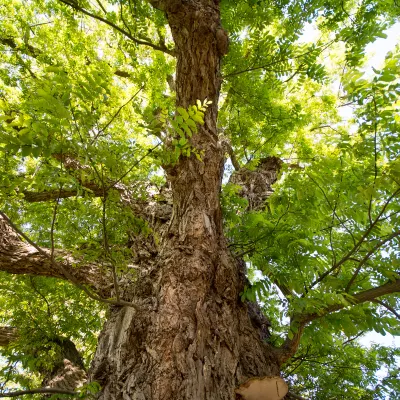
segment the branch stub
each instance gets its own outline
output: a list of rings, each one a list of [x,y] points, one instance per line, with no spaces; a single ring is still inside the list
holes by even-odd
[[[255,378],[249,380],[236,389],[236,393],[242,396],[243,400],[281,400],[286,395],[288,391],[288,387],[285,381],[281,377],[275,376],[273,377]]]

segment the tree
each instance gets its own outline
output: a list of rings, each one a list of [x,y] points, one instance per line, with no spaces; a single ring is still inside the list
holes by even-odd
[[[194,0],[105,1],[67,0],[12,1],[2,5],[1,58],[7,68],[1,71],[1,173],[0,268],[2,272],[2,327],[0,339],[9,362],[2,371],[5,379],[28,391],[14,395],[51,393],[92,395],[99,384],[99,399],[281,399],[289,388],[280,376],[282,369],[291,387],[288,398],[375,398],[398,392],[396,351],[383,348],[362,349],[355,339],[368,330],[398,334],[400,278],[398,274],[399,201],[399,48],[388,54],[384,68],[368,80],[362,74],[365,45],[384,35],[384,30],[396,21],[397,4],[380,1],[291,2]],[[361,356],[369,363],[365,373],[336,375],[336,386],[323,368],[312,388],[307,384],[310,362],[342,368],[358,368]],[[322,36],[312,44],[297,39],[307,23],[314,21]],[[388,376],[371,387],[368,381],[380,367],[378,360],[388,365]],[[337,107],[354,105],[354,122],[341,122]],[[339,96],[335,95],[330,84],[340,80]],[[328,48],[331,62],[322,64]]]

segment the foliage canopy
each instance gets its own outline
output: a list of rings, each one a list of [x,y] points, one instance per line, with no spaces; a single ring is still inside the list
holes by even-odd
[[[399,336],[400,304],[395,292],[373,301],[359,301],[355,295],[399,281],[400,193],[400,46],[388,53],[383,67],[365,74],[365,45],[385,36],[385,30],[396,22],[400,5],[389,0],[337,1],[221,0],[222,23],[230,38],[229,52],[223,60],[218,125],[221,138],[229,144],[232,162],[227,161],[221,198],[226,234],[233,252],[246,260],[250,282],[241,298],[259,302],[271,321],[272,343],[282,344],[286,336],[291,339],[306,325],[297,354],[286,363],[284,371],[294,393],[314,399],[396,399],[400,390],[398,349],[374,345],[366,349],[356,339],[370,331]],[[162,165],[178,162],[180,157],[202,157],[201,151],[189,145],[208,108],[206,100],[188,109],[175,109],[174,68],[174,43],[163,13],[142,0],[75,1],[71,0],[13,0],[0,3],[0,207],[39,247],[65,249],[92,262],[112,259],[118,277],[130,270],[134,255],[127,245],[132,230],[137,236],[149,234],[149,227],[121,203],[119,189],[123,184],[137,202],[153,200],[165,183]],[[53,278],[12,275],[1,271],[0,300],[0,325],[19,327],[20,339],[2,351],[1,390],[14,387],[30,388],[40,386],[40,370],[51,369],[52,357],[57,350],[52,344],[38,355],[30,349],[47,338],[62,336],[70,338],[81,351],[88,367],[106,311],[103,305],[87,297],[79,288]],[[284,161],[274,191],[262,209],[252,210],[240,194],[241,187],[228,182],[234,166],[254,170],[260,160],[274,155]],[[310,43],[302,34],[309,23],[318,30],[318,37]],[[343,121],[341,109],[351,109],[351,118]],[[376,374],[384,366],[383,379]],[[155,200],[162,201],[162,193]]]

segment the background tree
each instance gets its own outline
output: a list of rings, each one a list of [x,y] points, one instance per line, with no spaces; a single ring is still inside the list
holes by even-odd
[[[2,396],[40,395],[44,392],[88,396],[97,391],[102,399],[282,399],[290,385],[289,398],[395,398],[399,390],[397,350],[376,346],[365,349],[356,340],[367,331],[398,334],[400,277],[398,256],[400,175],[399,150],[399,48],[388,54],[385,65],[369,79],[363,75],[364,49],[397,20],[398,4],[384,1],[281,2],[257,1],[163,0],[139,1],[13,0],[1,5],[1,95],[0,222],[1,318],[0,342],[4,359]],[[311,44],[299,39],[305,26],[313,21],[321,36]],[[344,106],[353,108],[354,121],[342,121],[337,109]],[[384,364],[387,376],[379,380],[376,373]]]

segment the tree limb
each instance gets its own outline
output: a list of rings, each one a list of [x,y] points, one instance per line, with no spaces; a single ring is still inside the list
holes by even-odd
[[[80,393],[72,391],[54,388],[37,388],[39,389],[23,390],[11,392],[0,393],[0,398],[11,397],[16,397],[24,395],[33,394],[46,394],[44,393],[53,394],[63,394],[76,396]]]
[[[23,47],[19,47],[13,38],[10,38],[0,37],[0,43],[11,48],[16,51],[18,50],[22,52],[24,54],[29,55],[35,58],[42,54],[41,50],[33,46],[25,43]]]
[[[41,248],[32,241],[12,223],[4,213],[0,211],[0,215],[13,230],[16,233],[24,239],[42,255],[50,264],[48,268],[51,270],[59,271],[59,277],[67,280],[86,293],[91,299],[101,302],[112,305],[122,306],[137,307],[133,304],[122,300],[116,301],[92,293],[85,285],[82,281],[82,276],[77,276],[74,274],[75,268],[71,268],[70,258],[66,257],[60,262],[54,263],[54,248],[49,252]],[[108,277],[107,282],[109,282],[109,275],[104,273],[97,265],[95,269],[98,273],[103,272],[101,276],[104,280],[104,276]],[[109,291],[110,289],[109,283],[107,284]],[[96,285],[94,288],[97,289]],[[60,251],[57,251],[58,254]]]
[[[18,333],[16,328],[7,326],[4,326],[0,327],[0,347],[4,347],[10,344],[10,343],[18,338]]]
[[[341,310],[348,306],[341,304],[335,304],[324,308],[314,313],[294,315],[291,319],[291,326],[295,326],[297,330],[290,340],[288,336],[283,344],[283,345],[275,350],[278,358],[281,363],[285,362],[295,354],[300,343],[301,336],[306,325],[315,320],[323,317],[331,313]],[[357,293],[351,296],[351,302],[355,305],[364,303],[369,301],[373,302],[378,298],[393,293],[400,292],[400,279],[396,279],[395,281],[390,281],[383,285]]]
[[[8,37],[9,38],[0,37],[0,44],[9,47],[14,50],[34,58],[36,58],[45,53],[41,49],[29,44],[25,44],[21,47],[15,42],[14,38]],[[125,78],[129,78],[132,77],[132,73],[121,70],[115,70],[114,75]],[[40,60],[44,63],[46,61]]]
[[[352,259],[353,255],[358,251],[375,226],[381,221],[381,218],[391,201],[396,195],[400,193],[400,187],[387,199],[383,206],[381,210],[375,219],[370,225],[358,241],[348,253],[344,256],[343,256],[341,260],[334,264],[331,268],[320,275],[318,279],[311,283],[308,289],[312,289],[312,288],[323,280],[331,273],[337,269],[347,261]]]
[[[52,201],[58,198],[62,199],[65,198],[75,197],[79,195],[79,194],[83,195],[86,193],[95,197],[99,197],[103,195],[103,190],[98,186],[94,184],[86,184],[84,189],[89,189],[89,191],[81,191],[81,193],[76,189],[69,189],[57,190],[57,189],[40,192],[23,191],[24,196],[24,200],[30,203]]]
[[[306,400],[305,398],[294,393],[289,391],[285,397],[286,400]]]
[[[118,26],[114,23],[98,15],[92,13],[79,6],[77,3],[71,3],[65,0],[58,0],[68,6],[90,17],[100,21],[110,26],[128,38],[135,43],[140,45],[144,45],[163,52],[175,57],[175,51],[163,46],[160,46],[150,42],[141,40],[134,37],[128,32]]]
[[[392,307],[386,303],[378,299],[375,299],[371,301],[378,304],[379,304],[385,308],[389,311],[396,316],[396,318],[400,320],[400,314]]]
[[[357,277],[362,267],[376,251],[386,243],[394,238],[398,237],[400,234],[400,230],[394,232],[386,238],[377,243],[363,258],[359,263],[353,275],[347,285],[345,289],[345,292],[349,292],[350,289]]]
[[[361,304],[366,302],[375,300],[377,298],[388,294],[400,292],[400,279],[396,279],[395,281],[390,281],[383,285],[360,292],[351,296],[351,302],[355,304]],[[346,307],[346,305],[342,304],[338,304],[330,306],[323,309],[318,313],[306,314],[301,319],[307,323],[333,312],[338,311]]]

